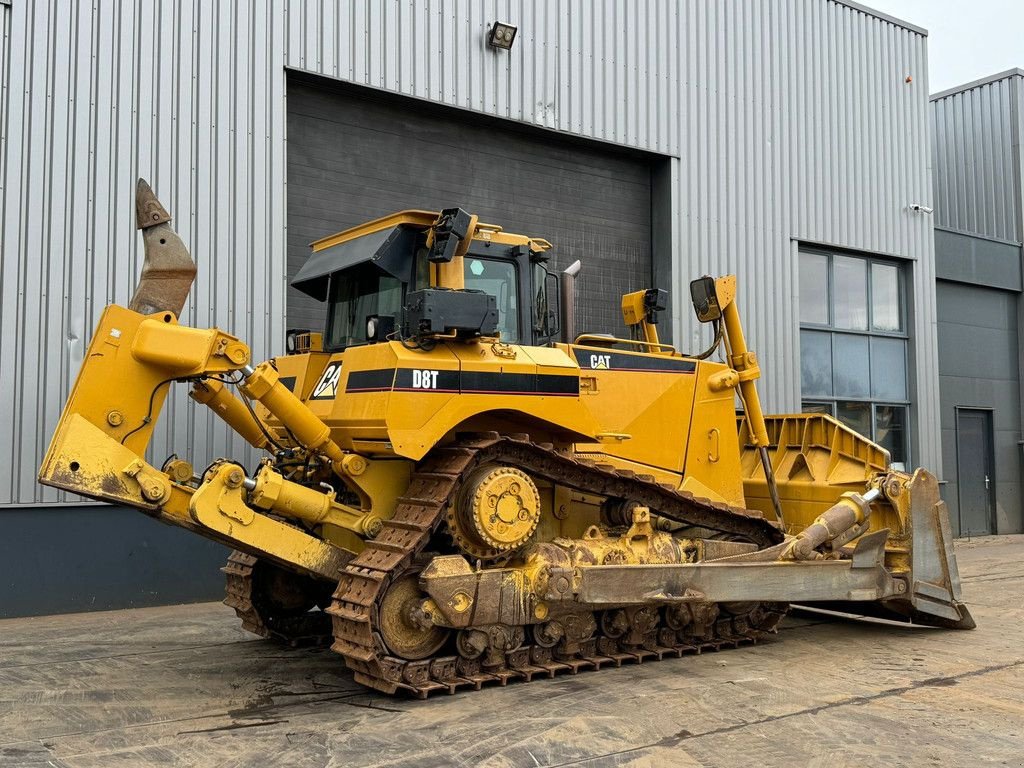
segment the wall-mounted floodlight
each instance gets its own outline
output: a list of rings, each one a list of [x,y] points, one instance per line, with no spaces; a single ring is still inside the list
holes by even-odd
[[[517,27],[505,23],[495,22],[488,31],[487,44],[492,47],[507,50],[511,50],[514,41],[517,33]]]

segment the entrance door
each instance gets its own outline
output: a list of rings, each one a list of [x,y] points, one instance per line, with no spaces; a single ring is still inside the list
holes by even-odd
[[[957,465],[959,496],[960,536],[993,534],[994,486],[992,428],[991,411],[971,408],[957,408]]]

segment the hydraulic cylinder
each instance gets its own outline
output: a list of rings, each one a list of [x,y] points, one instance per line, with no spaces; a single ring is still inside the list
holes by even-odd
[[[246,378],[240,386],[243,393],[258,401],[272,413],[291,433],[302,446],[309,450],[324,454],[335,464],[340,464],[344,457],[342,449],[331,439],[329,427],[281,382],[277,371],[268,363],[264,362],[254,369],[247,366],[241,370]]]
[[[195,382],[189,394],[192,399],[207,406],[222,419],[237,433],[251,445],[258,449],[266,449],[269,441],[249,409],[221,382],[215,379],[207,379]]]

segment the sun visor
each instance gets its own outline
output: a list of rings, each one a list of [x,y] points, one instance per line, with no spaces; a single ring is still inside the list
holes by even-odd
[[[401,225],[392,228],[366,234],[313,253],[292,280],[291,286],[320,301],[326,301],[328,293],[329,274],[368,262],[403,282],[409,282],[412,270],[413,256],[417,238],[422,233],[420,228]]]

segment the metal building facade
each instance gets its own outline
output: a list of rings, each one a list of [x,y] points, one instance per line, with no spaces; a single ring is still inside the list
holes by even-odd
[[[293,68],[674,157],[672,294],[682,297],[691,274],[737,271],[753,343],[766,360],[765,395],[771,408],[792,409],[799,405],[794,243],[821,243],[912,260],[919,459],[936,467],[933,314],[931,223],[908,206],[929,203],[926,38],[918,31],[850,4],[829,1],[725,4],[532,2],[305,3],[229,4],[188,2],[77,4],[69,14],[59,4],[15,2],[0,8],[4,25],[3,220],[3,318],[1,388],[7,393],[0,434],[20,451],[0,479],[0,502],[26,505],[62,500],[34,484],[34,473],[99,311],[108,301],[126,301],[137,274],[140,248],[131,220],[134,177],[147,176],[166,202],[201,268],[186,321],[219,325],[248,339],[258,357],[279,351],[283,332],[285,68]],[[241,449],[179,397],[170,407],[153,455],[194,444],[202,457]],[[518,23],[521,32],[511,55],[486,49],[483,31],[494,17]],[[676,339],[689,340],[695,325],[679,301],[673,319]]]
[[[1015,69],[933,95],[931,101],[934,148],[935,227],[1010,242],[1020,242],[1022,233],[1021,213],[1024,207],[1021,185],[1022,168],[1019,140],[1024,133],[1024,117],[1021,113],[1021,101],[1024,94],[1024,70]]]
[[[962,535],[977,533],[1013,533],[1024,530],[1024,441],[1024,302],[1020,301],[1024,290],[1024,203],[1021,149],[1024,132],[1021,108],[1024,91],[1024,70],[1013,69],[933,95],[931,101],[933,132],[938,341],[941,421],[946,487],[944,491],[954,528]]]
[[[909,206],[931,204],[926,33],[849,1],[815,0],[740,3],[607,0],[486,0],[382,0],[366,3],[181,1],[62,3],[15,0],[1,5],[3,109],[0,125],[0,308],[4,333],[0,335],[0,441],[12,447],[10,462],[0,463],[0,507],[82,503],[35,484],[35,473],[100,311],[109,302],[126,303],[140,267],[141,246],[133,225],[133,188],[138,175],[150,180],[200,266],[184,322],[219,326],[249,341],[257,359],[282,352],[285,326],[287,70],[297,70],[668,157],[670,200],[665,204],[672,268],[659,279],[679,300],[672,303],[672,335],[684,347],[699,346],[686,299],[688,281],[698,274],[736,272],[751,345],[762,356],[764,399],[769,410],[800,410],[797,245],[818,244],[904,260],[910,280],[914,461],[940,470],[933,241],[931,220]],[[218,455],[245,455],[242,444],[179,393],[169,400],[151,451],[155,461],[184,448],[198,463]],[[483,42],[487,25],[497,19],[519,25],[512,52],[490,50]]]

